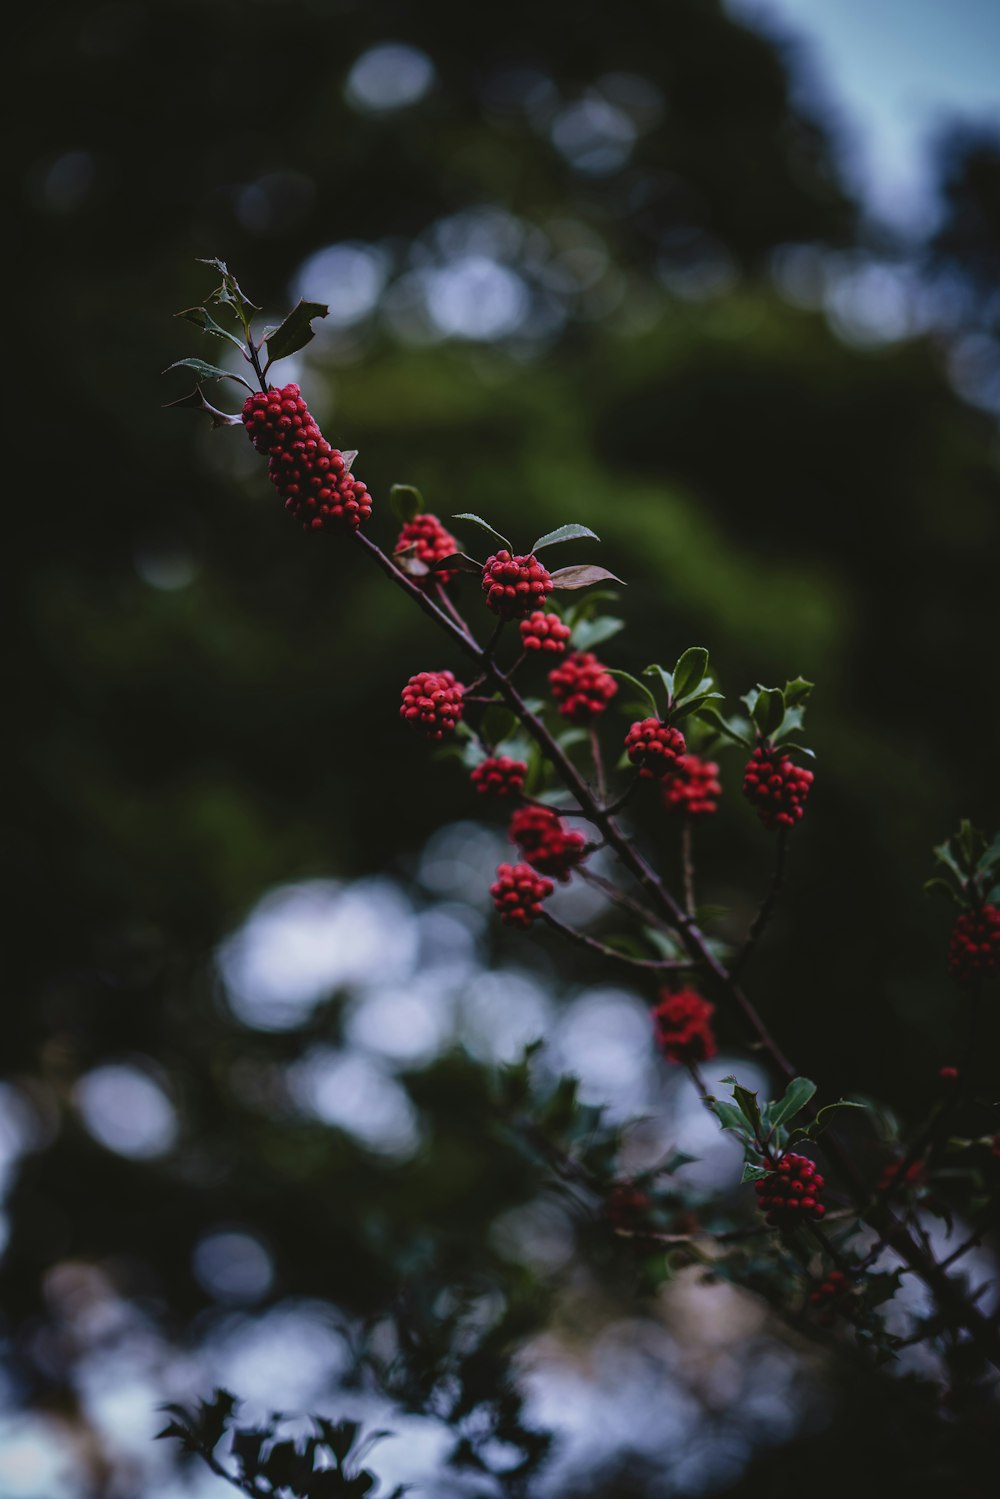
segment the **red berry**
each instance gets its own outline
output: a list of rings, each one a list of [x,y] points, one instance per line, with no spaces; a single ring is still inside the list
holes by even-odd
[[[759,1204],[766,1215],[767,1222],[777,1227],[788,1228],[804,1217],[815,1219],[824,1217],[825,1206],[818,1200],[823,1186],[823,1178],[817,1174],[814,1163],[802,1155],[786,1152],[767,1175],[759,1183],[764,1189],[759,1198]]]
[[[1000,970],[1000,907],[989,903],[961,913],[956,919],[950,942],[948,965],[951,976],[961,983],[970,983],[981,977],[992,975]]]
[[[714,1007],[694,990],[689,988],[673,992],[662,990],[660,1002],[652,1011],[657,1044],[669,1061],[682,1063],[706,1061],[716,1054],[717,1047],[711,1023]]]
[[[307,530],[354,530],[371,515],[371,500],[365,485],[351,475],[344,454],[327,443],[307,408],[297,385],[291,384],[281,389],[254,393],[244,403],[243,422],[256,449],[269,457],[268,474],[288,510]]]
[[[530,805],[516,809],[512,817],[509,830],[510,840],[518,844],[526,860],[535,868],[564,882],[569,879],[571,870],[580,862],[586,843],[585,835],[567,828],[558,814],[546,807]]]
[[[703,760],[694,753],[680,755],[663,779],[663,801],[666,809],[693,819],[716,813],[722,789],[718,764]]]
[[[959,1069],[953,1066],[942,1066],[938,1072],[938,1078],[943,1082],[948,1083],[952,1083],[957,1081],[959,1077]]]
[[[631,724],[625,739],[625,746],[628,757],[633,764],[639,767],[640,776],[647,779],[661,779],[672,771],[686,747],[684,737],[681,731],[653,717]]]
[[[485,758],[471,773],[471,781],[479,794],[501,798],[515,797],[521,793],[528,766],[523,762],[507,756]]]
[[[462,716],[464,687],[455,678],[451,671],[439,672],[422,672],[410,678],[402,693],[401,717],[413,727],[432,740],[440,740],[453,732]]]
[[[641,1226],[652,1205],[650,1195],[631,1182],[621,1182],[614,1185],[605,1201],[604,1212],[606,1219],[615,1230],[634,1231]]]
[[[900,1171],[903,1164],[902,1160],[888,1163],[882,1170],[878,1186],[879,1192],[885,1192],[899,1187],[908,1188],[918,1183],[923,1173],[924,1167],[924,1161],[919,1159],[908,1164],[904,1177],[900,1181]]]
[[[496,882],[489,888],[495,906],[505,924],[528,928],[541,913],[541,902],[552,893],[554,887],[551,881],[537,874],[529,865],[522,863],[513,865],[504,863],[498,867]]]
[[[563,654],[572,632],[555,614],[536,610],[520,622],[519,626],[523,647],[529,651],[542,651],[549,654]]]
[[[803,816],[805,802],[814,778],[812,772],[794,764],[790,759],[772,746],[765,744],[754,749],[745,771],[743,793],[754,807],[766,828],[773,829],[784,826],[791,827]]]
[[[394,558],[418,586],[430,589],[435,583],[448,584],[456,574],[450,570],[431,571],[436,563],[458,552],[460,548],[457,541],[434,514],[423,513],[403,525],[394,548]]]
[[[852,1298],[852,1287],[843,1271],[833,1269],[826,1277],[809,1295],[808,1300],[811,1306],[823,1309],[818,1321],[825,1326],[833,1326],[837,1317],[845,1314],[849,1309]]]
[[[603,713],[618,690],[616,682],[591,652],[574,652],[549,674],[549,683],[560,712],[574,723],[587,724]]]
[[[483,569],[482,582],[488,608],[505,620],[527,617],[544,602],[553,589],[550,573],[533,556],[512,556],[508,550],[502,550],[488,557]]]

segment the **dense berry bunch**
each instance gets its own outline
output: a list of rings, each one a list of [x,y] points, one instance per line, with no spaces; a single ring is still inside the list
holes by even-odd
[[[521,793],[527,772],[527,765],[522,761],[506,756],[485,758],[471,773],[471,781],[479,794],[501,798],[515,797]]]
[[[541,913],[541,902],[553,892],[553,882],[537,874],[528,864],[520,863],[513,865],[504,863],[498,867],[496,882],[489,888],[495,907],[505,923],[527,929]]]
[[[653,716],[631,724],[625,739],[625,747],[629,760],[638,767],[640,776],[649,779],[661,779],[674,769],[680,756],[684,754],[686,743],[681,731]]]
[[[884,1193],[902,1188],[906,1190],[919,1184],[924,1174],[924,1159],[918,1159],[909,1163],[902,1175],[903,1159],[888,1163],[882,1170],[878,1185],[878,1191]]]
[[[667,810],[678,812],[689,818],[700,818],[715,813],[722,790],[718,766],[715,762],[705,761],[693,753],[681,754],[663,781],[663,801]]]
[[[574,652],[549,674],[548,680],[560,712],[574,723],[587,724],[603,712],[618,690],[616,682],[593,654],[588,652]]]
[[[451,671],[438,672],[422,672],[410,678],[402,693],[400,717],[431,740],[439,740],[453,732],[462,716],[464,687],[455,678]]]
[[[458,543],[437,517],[429,513],[424,513],[405,523],[401,530],[394,549],[394,555],[406,561],[414,561],[429,570],[423,574],[417,568],[409,572],[419,587],[430,587],[435,583],[448,584],[456,574],[452,571],[439,569],[435,572],[430,571],[440,561],[457,553],[460,549]]]
[[[652,1204],[649,1194],[632,1182],[625,1181],[616,1183],[607,1196],[604,1206],[604,1216],[615,1231],[633,1232],[640,1228],[646,1219]]]
[[[825,1215],[826,1208],[819,1200],[825,1180],[816,1170],[815,1164],[807,1157],[789,1152],[778,1161],[775,1169],[757,1182],[755,1188],[758,1195],[758,1205],[764,1213],[769,1224],[783,1228],[793,1227],[805,1218],[820,1219]]]
[[[794,764],[790,759],[772,746],[763,743],[755,749],[746,768],[743,786],[744,794],[754,807],[765,826],[770,829],[792,826],[803,817],[805,802],[814,778],[813,772]]]
[[[1000,972],[1000,906],[986,904],[964,912],[957,917],[951,937],[948,963],[950,975],[964,984],[982,977]]]
[[[308,530],[354,530],[371,515],[371,500],[365,485],[350,474],[348,460],[325,440],[307,408],[297,385],[291,384],[281,389],[255,393],[248,397],[243,407],[243,422],[256,449],[269,457],[268,474],[289,512]]]
[[[717,1047],[711,1024],[714,1007],[693,989],[683,989],[675,992],[663,991],[660,1002],[652,1011],[657,1044],[670,1061],[682,1063],[706,1061],[716,1054]]]
[[[564,882],[568,880],[572,869],[580,862],[586,843],[585,835],[566,827],[557,813],[543,806],[527,806],[516,809],[512,817],[509,832],[510,839],[519,845],[524,856],[533,867]]]
[[[524,649],[530,651],[543,651],[550,654],[563,654],[572,632],[556,614],[537,610],[521,621],[519,628]]]
[[[483,567],[482,584],[490,610],[505,620],[525,618],[541,605],[552,591],[553,585],[550,574],[534,556],[514,556],[504,549],[489,557]]]
[[[833,1326],[836,1316],[844,1311],[845,1299],[850,1297],[851,1286],[844,1272],[835,1269],[829,1272],[822,1282],[809,1294],[809,1302],[819,1313],[818,1320],[822,1326]]]

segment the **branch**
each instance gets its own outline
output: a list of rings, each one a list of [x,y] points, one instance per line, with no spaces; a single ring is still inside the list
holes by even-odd
[[[610,961],[624,965],[631,969],[658,972],[668,972],[690,967],[690,960],[671,960],[635,958],[608,946],[595,938],[568,926],[543,907],[540,914],[547,925],[578,945]]]

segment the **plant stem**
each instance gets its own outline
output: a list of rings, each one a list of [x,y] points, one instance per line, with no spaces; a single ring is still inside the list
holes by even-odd
[[[540,916],[549,926],[580,946],[610,961],[624,965],[631,969],[649,972],[665,972],[689,967],[689,963],[684,960],[643,959],[635,958],[610,947],[593,937],[569,926],[543,908]]]
[[[743,947],[730,966],[730,972],[734,979],[739,976],[753,952],[769,921],[784,881],[786,868],[789,828],[782,825],[777,834],[775,867],[769,888],[749,931]]]

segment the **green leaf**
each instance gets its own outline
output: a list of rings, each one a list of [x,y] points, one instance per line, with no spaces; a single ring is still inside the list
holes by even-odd
[[[925,895],[940,892],[946,895],[951,901],[960,906],[962,903],[957,892],[949,882],[940,876],[936,876],[925,881],[922,888]]]
[[[329,310],[327,305],[301,299],[278,327],[264,336],[270,363],[283,359],[303,348],[316,336],[311,324],[314,319],[327,317]]]
[[[571,639],[574,650],[588,651],[614,637],[624,628],[624,621],[610,616],[601,616],[595,619],[581,619],[574,628]]]
[[[495,747],[518,727],[518,719],[506,705],[498,704],[485,709],[481,722],[481,732],[486,742]]]
[[[751,1126],[757,1138],[762,1132],[762,1121],[757,1099],[757,1094],[739,1084],[733,1078],[733,1098],[744,1117]]]
[[[759,1181],[772,1174],[770,1168],[758,1166],[750,1163],[746,1163],[743,1168],[743,1172],[741,1178],[741,1184],[751,1182]]]
[[[453,515],[451,519],[474,522],[497,540],[501,542],[506,550],[513,553],[513,548],[511,542],[494,528],[491,524],[475,513],[467,512]]]
[[[589,528],[581,524],[569,523],[543,535],[532,544],[531,552],[535,553],[542,548],[570,540],[587,538],[597,540],[601,539]]]
[[[724,700],[724,696],[721,692],[710,690],[703,691],[699,689],[675,703],[671,716],[674,722],[699,712],[704,704],[712,700]],[[711,684],[711,678],[704,679]]]
[[[430,570],[434,572],[449,571],[457,571],[478,574],[483,573],[483,565],[463,552],[455,552],[434,562]]]
[[[691,647],[684,651],[678,660],[673,673],[674,690],[673,695],[679,700],[684,698],[707,674],[709,654],[707,649],[700,647]]]
[[[795,707],[804,706],[815,685],[803,678],[799,677],[786,683],[783,694],[786,707]]]
[[[772,1105],[770,1109],[770,1119],[772,1128],[782,1125],[795,1116],[809,1101],[816,1092],[816,1084],[804,1077],[796,1077],[789,1083],[781,1100]]]
[[[193,370],[203,379],[228,379],[236,381],[245,387],[249,392],[254,388],[241,376],[230,371],[197,358],[183,358],[169,365],[163,372],[164,374],[175,368],[189,368]]]
[[[595,583],[606,580],[623,583],[623,581],[607,569],[596,565],[575,565],[558,569],[550,574],[553,586],[557,589],[576,589],[588,587]]]
[[[233,344],[245,354],[244,341],[231,331],[221,326],[208,312],[205,307],[194,307],[180,311],[175,316],[193,324],[209,335],[225,339]]]
[[[751,720],[761,737],[768,739],[777,729],[784,712],[783,694],[779,689],[767,688],[759,685],[743,697],[748,708]]]
[[[964,883],[964,873],[952,850],[950,839],[933,848],[933,853],[936,859],[954,874],[960,885]]]
[[[1000,866],[1000,835],[999,834],[984,851],[977,862],[976,869],[977,874],[989,877],[996,866]]]
[[[205,397],[200,386],[196,386],[195,390],[188,395],[165,405],[164,409],[189,409],[203,412],[210,417],[214,428],[242,425],[242,418],[237,414],[225,413],[211,405]]]
[[[642,697],[648,701],[653,716],[659,717],[659,710],[654,696],[648,686],[624,670],[613,668],[606,668],[610,675],[627,683],[636,689]]]
[[[710,1102],[713,1110],[721,1122],[723,1129],[732,1129],[741,1133],[745,1130],[746,1124],[745,1118],[739,1109],[727,1101],[712,1098]]]
[[[672,705],[674,697],[674,676],[659,665],[654,663],[643,669],[643,676],[648,676],[658,681],[665,688],[668,708]]]
[[[395,514],[401,525],[407,524],[416,518],[424,509],[424,502],[421,492],[414,486],[407,484],[393,484],[390,488],[390,503]]]
[[[725,718],[713,705],[707,705],[696,710],[699,718],[717,725],[723,734],[735,743],[747,749],[752,749],[752,740],[749,734],[750,725],[747,720],[740,718]]]
[[[800,1128],[795,1132],[812,1139],[817,1138],[832,1122],[832,1115],[836,1110],[846,1108],[869,1109],[869,1104],[857,1100],[839,1099],[825,1106],[819,1110],[814,1120],[807,1126]]]
[[[248,313],[261,310],[247,298],[225,262],[218,258],[202,259],[198,262],[214,267],[221,273],[223,279],[222,284],[211,296],[208,300],[220,304],[230,304],[235,306],[245,327],[249,324]]]

